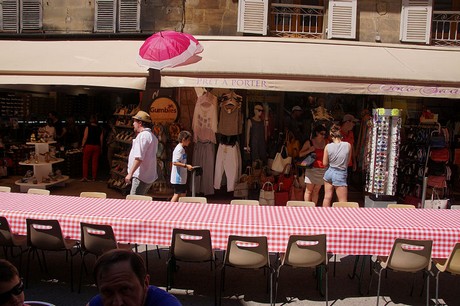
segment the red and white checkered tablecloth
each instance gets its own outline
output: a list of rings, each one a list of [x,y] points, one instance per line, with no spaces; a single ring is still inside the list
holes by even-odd
[[[7,217],[14,232],[26,234],[26,218],[51,219],[58,219],[65,235],[75,239],[80,239],[80,222],[111,224],[119,241],[143,244],[169,245],[173,228],[178,227],[190,229],[210,229],[214,248],[225,249],[229,234],[238,235],[267,236],[270,252],[284,252],[289,236],[295,234],[316,234],[325,233],[327,237],[328,251],[338,254],[363,255],[388,255],[395,238],[430,239],[434,241],[432,256],[436,258],[446,258],[455,243],[460,241],[460,210],[398,209],[372,208],[321,208],[249,206],[218,204],[178,203],[116,199],[102,199],[52,195],[48,196],[16,193],[0,193],[0,215]]]

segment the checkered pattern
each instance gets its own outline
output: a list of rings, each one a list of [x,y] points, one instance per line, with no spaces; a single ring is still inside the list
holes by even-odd
[[[15,193],[0,193],[0,215],[7,217],[14,232],[26,234],[26,218],[51,219],[58,219],[65,235],[71,238],[80,239],[80,222],[86,222],[112,225],[118,241],[145,244],[169,245],[173,228],[200,229],[210,229],[214,248],[225,249],[229,235],[267,236],[270,252],[284,252],[289,236],[295,234],[327,234],[327,250],[335,254],[365,255],[388,255],[395,238],[420,239],[434,240],[432,258],[446,258],[456,242],[460,241],[460,210],[398,209],[372,208],[324,208],[249,206],[217,204],[155,202],[134,200],[84,198],[68,196],[50,196]]]

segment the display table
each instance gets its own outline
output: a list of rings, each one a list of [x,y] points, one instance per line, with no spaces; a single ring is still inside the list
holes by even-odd
[[[49,176],[50,173],[52,173],[52,165],[63,162],[65,160],[61,158],[56,158],[52,157],[49,161],[46,161],[45,154],[49,152],[49,144],[57,143],[54,140],[49,142],[29,142],[25,144],[30,145],[35,145],[35,153],[38,157],[38,160],[30,160],[32,159],[17,163],[20,165],[29,166],[33,166],[33,174],[34,180],[27,182],[22,182],[22,180],[18,180],[14,183],[19,186],[21,192],[27,192],[29,188],[47,189],[47,187],[55,185],[64,186],[69,177],[64,175],[54,180],[44,182],[43,179]]]

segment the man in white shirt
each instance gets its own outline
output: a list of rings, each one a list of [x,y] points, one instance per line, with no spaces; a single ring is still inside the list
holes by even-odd
[[[134,120],[133,124],[134,130],[137,134],[132,145],[128,160],[128,173],[125,178],[125,182],[128,184],[132,184],[130,194],[145,195],[148,191],[153,183],[157,178],[157,162],[156,157],[158,145],[158,139],[152,132],[150,127],[152,122],[150,117],[145,111],[139,111],[136,115],[132,117]]]

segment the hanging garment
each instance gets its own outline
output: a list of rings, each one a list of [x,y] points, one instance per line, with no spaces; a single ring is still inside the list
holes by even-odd
[[[194,142],[199,142],[197,141],[205,142],[209,141],[215,144],[216,140],[215,134],[217,131],[217,122],[218,118],[217,107],[217,97],[212,94],[208,92],[198,97],[197,102],[195,106],[193,118],[192,123],[192,127],[194,138]]]
[[[234,145],[219,144],[216,157],[214,184],[214,189],[220,189],[222,181],[222,177],[225,173],[227,184],[227,192],[234,191],[235,183],[241,172],[237,170],[240,168],[240,162],[241,157],[238,142]]]
[[[241,103],[232,98],[221,102],[220,107],[218,127],[218,133],[229,136],[242,134],[243,123],[242,120],[243,120],[241,110]]]
[[[203,142],[199,141],[194,145],[193,158],[193,165],[202,167],[203,171],[202,175],[195,177],[195,193],[201,193],[205,195],[210,195],[214,194],[214,178],[215,156],[215,144],[211,142]]]

